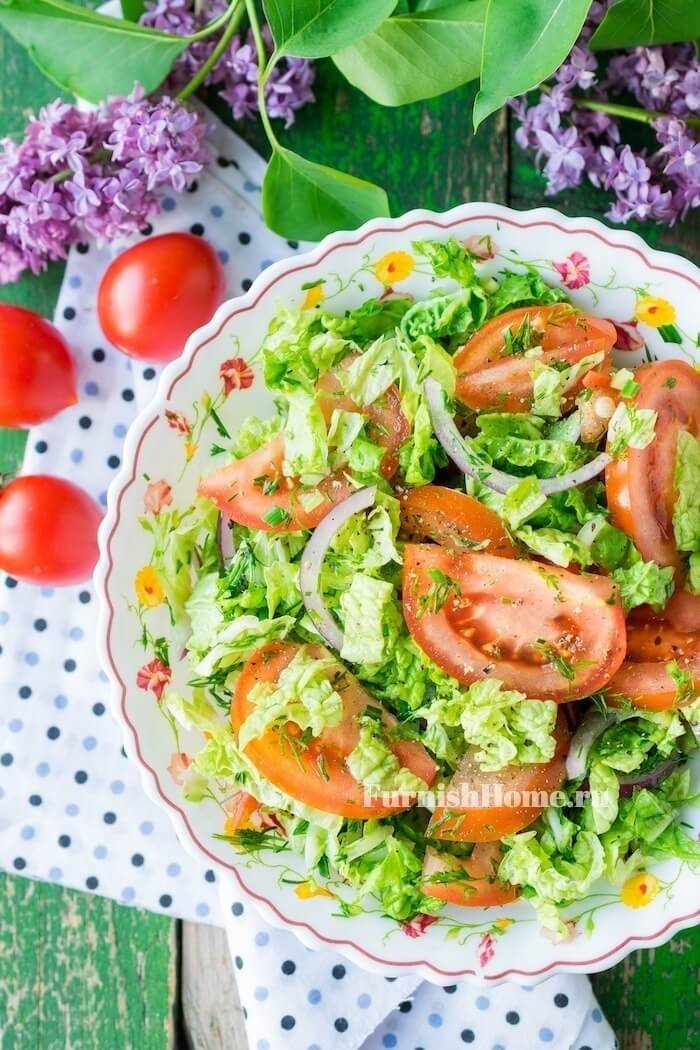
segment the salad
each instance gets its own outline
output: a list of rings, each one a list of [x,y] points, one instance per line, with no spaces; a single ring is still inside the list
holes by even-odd
[[[420,302],[393,292],[339,314],[320,302],[295,311],[281,305],[255,358],[270,394],[270,415],[248,418],[213,450],[215,459],[186,515],[143,518],[153,537],[153,565],[188,656],[188,691],[165,687],[160,706],[172,724],[202,730],[202,746],[181,774],[187,799],[222,798],[222,834],[236,851],[301,852],[311,879],[345,888],[339,904],[350,915],[369,894],[388,917],[404,922],[452,906],[489,907],[526,899],[545,928],[564,935],[566,906],[586,897],[601,878],[620,885],[665,857],[700,866],[700,844],[683,827],[682,809],[693,801],[689,758],[698,746],[700,663],[700,375],[686,360],[650,361],[630,370],[612,362],[617,333],[611,321],[584,312],[532,269],[484,277],[467,247],[454,239],[412,243],[434,276],[434,293]]]

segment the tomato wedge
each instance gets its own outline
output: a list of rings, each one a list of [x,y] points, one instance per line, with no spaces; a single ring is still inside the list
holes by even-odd
[[[655,439],[644,449],[628,448],[623,456],[607,465],[605,478],[607,502],[612,512],[612,522],[632,538],[646,561],[653,561],[663,567],[671,566],[675,569],[676,589],[663,613],[673,626],[682,631],[700,631],[700,597],[684,590],[684,573],[673,530],[673,511],[677,496],[674,479],[679,431],[685,430],[700,438],[700,376],[688,363],[679,360],[655,361],[640,368],[634,376],[640,388],[632,403],[636,409],[650,409],[657,412]]]
[[[501,906],[517,900],[520,895],[520,888],[500,882],[497,875],[498,866],[503,857],[503,852],[499,843],[477,843],[469,857],[459,857],[437,850],[431,846],[427,847],[424,860],[421,888],[424,894],[458,906],[477,907]]]
[[[623,610],[613,583],[607,578],[577,573],[525,559],[502,558],[485,552],[459,552],[428,544],[407,544],[404,551],[403,606],[406,625],[417,644],[438,666],[464,684],[490,678],[501,680],[506,688],[519,690],[528,696],[560,702],[581,698],[604,686],[623,661],[625,650],[625,624]]]
[[[592,354],[602,351],[606,355],[601,369],[609,368],[611,352],[616,340],[615,328],[610,321],[584,313],[567,303],[523,307],[508,311],[491,319],[455,353],[454,362],[457,371],[456,396],[466,406],[475,410],[492,409],[507,412],[523,412],[531,410],[533,395],[532,370],[535,361],[549,365],[571,365]],[[543,351],[535,357],[524,356],[524,352],[536,346]],[[570,391],[572,398],[581,387],[580,381]]]
[[[401,446],[410,436],[411,428],[402,410],[399,389],[393,384],[378,400],[366,406],[360,406],[348,396],[342,393],[342,384],[336,370],[325,374],[318,380],[318,389],[322,392],[318,402],[328,424],[334,410],[363,414],[368,420],[367,433],[370,439],[387,450],[383,458],[380,469],[382,474],[387,480],[391,479],[398,469],[399,463],[398,453]],[[341,369],[350,367],[348,366],[361,355],[351,354],[341,364]]]
[[[554,730],[556,745],[555,753],[550,762],[507,766],[497,772],[483,772],[475,757],[477,749],[472,747],[467,749],[448,787],[446,800],[450,806],[436,808],[426,831],[426,836],[448,841],[491,842],[518,831],[531,824],[549,804],[551,794],[559,789],[565,780],[565,765],[570,739],[570,734],[564,712],[560,710]]]
[[[445,547],[457,550],[473,549],[484,544],[490,553],[506,557],[517,557],[518,551],[510,539],[500,518],[495,512],[467,494],[451,488],[434,485],[427,485],[405,491],[400,497],[401,528],[404,535],[414,540],[428,539]]]
[[[676,664],[680,672],[690,672],[697,693],[700,689],[700,633],[688,634],[677,631],[667,621],[651,621],[642,624],[627,623],[627,652],[625,661],[608,683],[606,691],[610,698],[622,697],[638,707],[654,710],[665,710],[677,706],[678,686],[669,673],[668,664]],[[684,703],[690,703],[695,697],[691,696]]]
[[[298,480],[283,476],[284,437],[280,434],[267,444],[243,458],[209,473],[198,484],[198,493],[212,501],[222,513],[239,524],[262,531],[279,532],[315,528],[335,504],[349,496],[354,489],[341,471],[324,479],[314,488],[302,488]],[[320,496],[320,502],[305,506],[304,497]]]
[[[345,761],[358,742],[359,734],[357,719],[368,706],[377,707],[379,702],[368,693],[353,675],[323,646],[314,644],[304,647],[310,657],[333,661],[327,675],[344,698],[344,718],[338,726],[323,731],[319,737],[301,741],[299,727],[290,721],[282,727],[273,726],[245,746],[245,753],[254,766],[268,781],[293,798],[318,810],[346,817],[367,818],[390,815],[398,809],[367,791],[349,772]],[[302,647],[299,643],[272,642],[259,649],[245,665],[238,679],[231,707],[231,717],[234,730],[239,730],[254,708],[248,698],[252,688],[260,682],[275,683],[280,674]],[[436,776],[437,767],[423,746],[416,742],[398,739],[390,745],[399,762],[430,785]],[[385,710],[381,718],[388,731],[398,726],[396,718]]]

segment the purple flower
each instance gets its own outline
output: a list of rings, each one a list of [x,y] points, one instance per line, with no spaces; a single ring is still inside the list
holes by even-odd
[[[571,126],[561,134],[556,136],[544,130],[536,131],[539,145],[538,160],[543,156],[547,158],[543,171],[548,181],[546,194],[551,195],[563,189],[579,186],[586,163],[586,158],[590,148],[583,144],[575,127]]]

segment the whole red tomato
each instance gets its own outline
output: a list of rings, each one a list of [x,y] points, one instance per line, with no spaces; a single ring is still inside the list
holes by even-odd
[[[0,427],[28,427],[48,419],[77,401],[75,365],[68,346],[63,336],[50,322],[31,310],[8,304],[0,304]]]
[[[225,295],[225,273],[217,253],[207,241],[193,234],[176,232],[149,237],[127,249],[109,265],[100,284],[97,301],[98,319],[104,334],[109,341],[129,356],[155,362],[166,362],[179,356],[190,334],[209,320]]]
[[[0,490],[0,568],[15,578],[32,583],[52,585],[65,585],[79,583],[90,577],[98,558],[97,532],[103,513],[99,505],[82,488],[67,480],[51,475],[20,475]]]

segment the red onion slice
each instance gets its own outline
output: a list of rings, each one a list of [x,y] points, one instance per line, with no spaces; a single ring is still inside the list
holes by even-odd
[[[629,774],[618,778],[620,786],[620,797],[628,797],[632,795],[635,789],[654,789],[661,783],[683,763],[685,756],[679,755],[662,760],[652,769],[645,773]]]
[[[320,591],[320,575],[324,559],[331,543],[343,525],[354,515],[373,506],[378,488],[374,485],[360,489],[334,506],[318,525],[311,536],[303,552],[300,566],[299,581],[304,605],[315,627],[332,648],[339,652],[343,645],[343,633],[323,601]]]
[[[571,738],[565,766],[567,780],[577,780],[585,774],[591,748],[600,735],[614,724],[632,717],[637,717],[640,712],[624,710],[610,711],[603,713],[595,709],[591,709],[586,714]]]
[[[444,403],[442,387],[432,378],[424,381],[424,390],[430,418],[436,437],[451,460],[462,472],[501,494],[505,494],[515,485],[521,482],[522,478],[499,470],[484,462],[479,454],[472,447],[469,439],[461,435]],[[600,453],[594,459],[575,470],[559,476],[546,479],[538,479],[540,489],[546,496],[579,486],[600,474],[611,460],[607,453]]]
[[[224,515],[220,513],[218,516],[216,534],[218,551],[222,567],[225,568],[233,557],[235,553],[235,548],[230,520]]]

